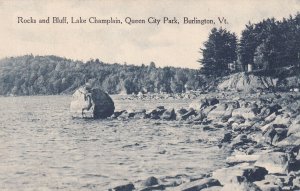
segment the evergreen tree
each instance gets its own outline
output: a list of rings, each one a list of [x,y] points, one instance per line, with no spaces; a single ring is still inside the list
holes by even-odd
[[[252,64],[253,62],[254,54],[257,47],[256,38],[254,32],[254,24],[253,26],[250,22],[247,26],[246,24],[246,29],[242,31],[242,34],[239,45],[238,50],[239,63],[241,64],[241,68],[242,70],[246,70],[248,64]]]
[[[219,28],[221,29],[212,28],[211,32],[209,35],[208,42],[207,40],[204,44],[204,48],[200,49],[203,56],[204,57],[198,61],[202,64],[201,72],[206,75],[224,75],[228,74],[229,71],[228,66],[229,63],[233,63],[237,58],[236,50],[237,46],[237,38],[235,34],[230,32],[225,29]]]
[[[298,55],[300,48],[300,15],[298,12],[294,19],[291,15],[289,19],[284,19],[281,21],[277,21],[273,18],[264,20],[258,23],[254,24],[249,23],[246,27],[246,29],[242,31],[242,34],[238,48],[238,55],[240,63],[245,70],[247,64],[254,64],[254,69],[264,69],[268,72],[269,71],[277,68],[281,68],[287,66],[293,66],[297,65],[298,59]]]

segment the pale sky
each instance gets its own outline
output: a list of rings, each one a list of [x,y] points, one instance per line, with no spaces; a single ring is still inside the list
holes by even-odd
[[[200,64],[196,61],[201,57],[199,49],[207,39],[210,30],[214,27],[223,27],[239,35],[249,21],[254,23],[270,17],[274,17],[279,20],[290,15],[295,15],[300,9],[300,0],[294,0],[230,0],[226,1],[216,0],[131,0],[124,1],[118,0],[75,0],[71,1],[63,0],[31,0],[27,1],[17,0],[0,0],[0,21],[1,25],[0,32],[0,58],[27,54],[42,55],[55,55],[77,60],[86,60],[98,58],[103,62],[112,63],[125,63],[139,65],[143,63],[147,65],[153,60],[157,66],[171,66],[178,67],[199,68]],[[78,18],[80,16],[84,18],[95,17],[102,19],[119,18],[124,24],[94,24],[90,23],[84,24],[25,24],[17,23],[18,17],[28,18],[33,17],[37,21],[42,18],[53,17],[67,17],[70,23],[70,17]],[[163,17],[177,18],[180,24],[147,24],[147,17],[155,17],[159,19]],[[215,20],[216,25],[183,24],[183,17],[203,19],[211,19]],[[127,25],[124,20],[127,16],[133,19],[146,19],[146,24],[137,24]],[[229,24],[225,25],[218,22],[218,17],[225,17]]]

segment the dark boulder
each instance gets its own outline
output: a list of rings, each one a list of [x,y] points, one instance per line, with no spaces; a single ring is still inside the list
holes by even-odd
[[[162,114],[161,119],[166,120],[175,120],[176,118],[175,110],[174,109],[170,109],[168,110],[167,110]]]
[[[199,122],[204,120],[206,118],[206,114],[205,116],[201,111],[200,113],[196,115],[193,119],[193,121]]]
[[[221,140],[221,143],[229,143],[232,139],[232,133],[228,132],[227,133],[226,132]]]
[[[256,103],[252,103],[250,106],[252,112],[256,115],[260,113],[260,109]]]
[[[109,190],[116,191],[133,191],[135,188],[133,184],[132,183],[128,183],[128,184],[121,185],[116,187],[112,189]]]
[[[208,105],[213,106],[211,105],[215,105],[219,103],[219,100],[216,98],[211,98],[207,99],[207,101]]]
[[[135,111],[134,118],[135,119],[145,119],[146,117],[146,110],[144,109],[142,109],[138,111]]]
[[[160,119],[160,118],[162,115],[166,110],[164,107],[165,106],[159,106],[155,109],[151,110],[151,111],[146,113],[146,117],[152,119]]]
[[[146,179],[146,180],[142,182],[142,185],[146,187],[153,186],[158,184],[158,179],[155,177],[152,176]]]
[[[243,176],[246,177],[247,180],[251,182],[263,180],[266,174],[267,176],[268,172],[265,168],[261,167],[259,167],[255,166],[255,167],[247,169],[245,169]]]
[[[190,109],[190,110],[179,118],[182,120],[186,120],[190,117],[192,116],[196,116],[197,114],[194,109]]]
[[[283,108],[281,106],[277,104],[274,104],[266,107],[261,108],[260,113],[259,115],[264,118],[265,118],[272,114],[273,113],[275,113],[277,115],[279,110]]]
[[[156,185],[152,186],[149,186],[138,191],[154,191],[165,190],[166,186],[164,185]]]
[[[118,119],[123,119],[123,120],[127,119],[132,118],[135,116],[135,112],[133,111],[127,111],[123,112],[119,117],[118,115]]]
[[[114,119],[120,117],[118,116],[123,115],[121,114],[127,111],[125,110],[121,110],[123,111],[118,111],[114,112],[114,114],[110,117]]]
[[[249,148],[249,146],[256,144],[256,141],[255,141],[250,138],[246,136],[248,135],[243,134],[239,134],[239,135],[232,139],[232,140],[228,146],[232,150],[242,150],[240,149],[244,150],[248,148]]]
[[[280,124],[272,124],[268,126],[263,133],[263,134],[265,138],[265,142],[270,144],[272,145],[282,140],[287,137],[287,132],[288,130],[286,125]]]
[[[114,112],[115,106],[114,108],[114,103],[110,96],[106,93],[103,91],[99,89],[92,89],[92,99],[95,105],[94,108],[94,117],[95,119],[104,118],[110,117]]]

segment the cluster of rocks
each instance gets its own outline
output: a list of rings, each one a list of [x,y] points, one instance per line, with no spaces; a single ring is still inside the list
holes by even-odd
[[[219,142],[219,148],[228,150],[231,154],[226,160],[227,166],[200,177],[179,182],[172,182],[152,177],[146,180],[144,184],[128,184],[110,189],[119,191],[140,190],[164,190],[171,186],[173,190],[191,191],[204,190],[225,190],[236,191],[261,190],[265,191],[278,190],[300,190],[300,155],[298,155],[300,146],[300,97],[296,94],[284,94],[280,95],[270,94],[257,98],[250,94],[243,97],[238,97],[231,99],[218,99],[213,97],[195,101],[186,109],[167,109],[161,106],[149,111],[144,110],[138,111],[127,111],[115,112],[112,117],[117,119],[144,118],[166,120],[183,120],[193,123],[205,124],[211,128],[221,128],[225,130],[224,136]]]
[[[189,108],[178,108],[180,109],[170,108],[168,109],[163,106],[159,106],[154,109],[148,111],[144,109],[138,110],[127,110],[117,111],[110,117],[113,119],[117,118],[118,119],[124,119],[122,120],[129,119],[150,119],[173,120],[183,120],[193,122],[197,122],[205,124],[208,124],[208,119],[209,119],[207,115],[209,111],[217,106],[213,106],[219,103],[219,100],[215,98],[208,98],[210,99],[205,99],[200,101],[196,101],[190,104]]]
[[[228,131],[220,142],[220,147],[230,149],[232,152],[231,156],[227,158],[226,162],[228,163],[229,167],[217,170],[212,173],[212,177],[220,181],[223,186],[222,189],[229,190],[300,190],[300,159],[299,153],[300,141],[300,100],[298,96],[286,94],[282,96],[281,95],[269,95],[262,99],[258,99],[251,101],[245,101],[248,99],[237,99],[238,107],[232,110],[231,114],[228,119],[221,118],[221,121],[226,123],[226,127]]]
[[[144,94],[140,92],[141,93],[129,95],[121,99],[128,100],[154,100],[175,99],[195,99],[200,96],[204,94],[205,94],[205,92],[199,91],[189,91],[191,92],[181,93],[170,93],[172,94],[164,93],[148,93]]]

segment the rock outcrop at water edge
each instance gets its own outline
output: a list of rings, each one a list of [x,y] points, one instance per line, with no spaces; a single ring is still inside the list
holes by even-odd
[[[256,75],[252,74],[242,73],[238,73],[230,76],[218,85],[218,89],[221,90],[226,90],[241,91],[248,92],[260,90],[272,89],[276,87],[277,80],[270,77]]]
[[[280,95],[275,93],[263,94],[246,94],[242,92],[230,95],[223,99],[221,95],[214,94],[201,99],[195,100],[190,104],[189,108],[167,108],[160,106],[152,110],[126,111],[117,112],[110,118],[121,120],[128,120],[147,119],[167,121],[172,120],[177,120],[179,124],[186,124],[193,125],[204,131],[214,131],[218,130],[222,133],[224,133],[223,137],[216,141],[217,146],[229,154],[226,160],[227,165],[222,168],[213,171],[196,178],[189,176],[177,175],[173,177],[169,176],[163,177],[151,177],[141,183],[138,181],[134,183],[135,189],[131,186],[132,190],[182,190],[180,191],[201,190],[248,191],[253,190],[257,191],[284,190],[300,190],[300,157],[299,153],[300,147],[300,94],[297,92],[281,93]]]
[[[72,114],[72,117],[79,118],[86,118],[101,119],[109,117],[114,113],[115,106],[113,101],[109,95],[100,89],[98,88],[94,88],[92,89],[88,87],[83,86],[76,90],[74,94],[73,93],[72,101],[70,106],[70,110]]]

